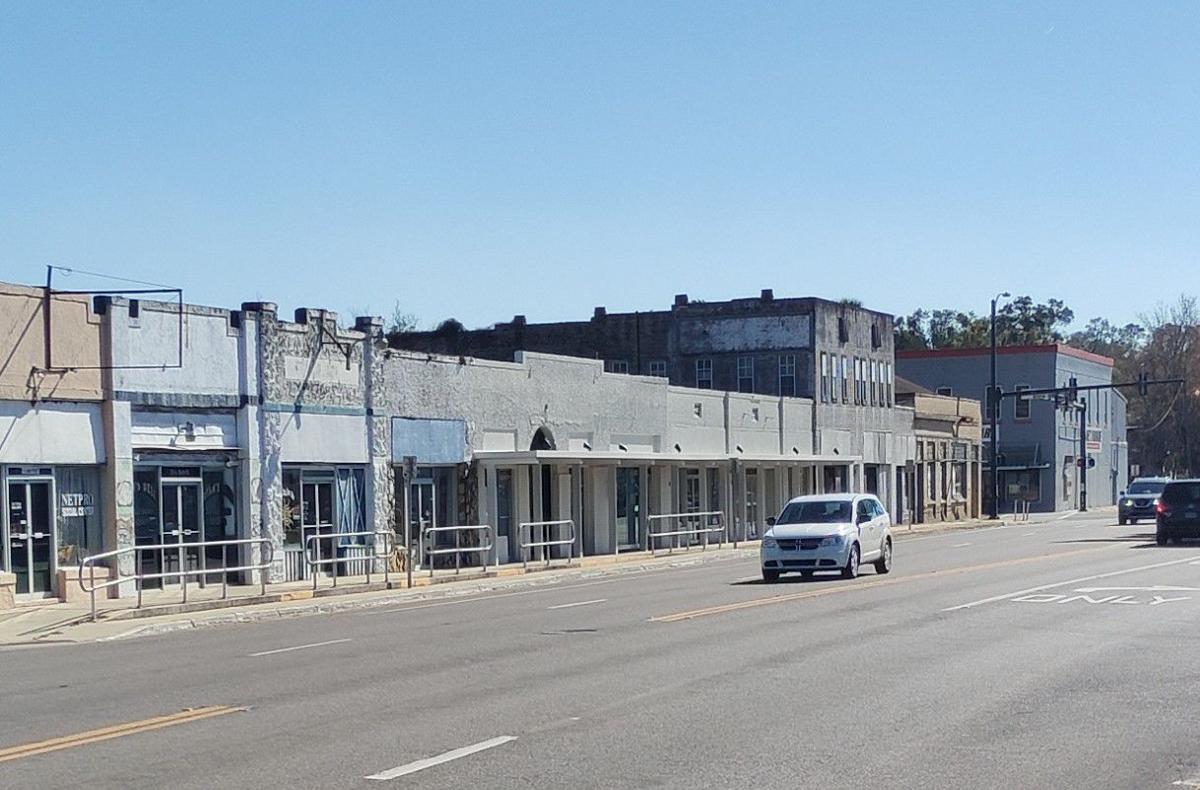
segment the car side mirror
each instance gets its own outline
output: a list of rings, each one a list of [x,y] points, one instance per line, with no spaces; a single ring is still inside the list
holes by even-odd
[[[1119,493],[1120,498],[1121,497],[1124,497],[1126,494],[1127,493],[1123,490],[1122,489]]]
[[[766,521],[767,527],[771,527],[775,526],[776,522],[776,517],[768,517]]]

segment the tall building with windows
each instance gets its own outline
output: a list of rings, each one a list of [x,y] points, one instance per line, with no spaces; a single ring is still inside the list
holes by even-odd
[[[1087,402],[1086,438],[1087,458],[1080,468],[1080,426],[1078,412],[1063,409],[1047,398],[1003,397],[998,416],[998,462],[994,466],[1000,477],[1000,512],[1010,512],[1017,503],[1027,502],[1031,510],[1056,511],[1076,508],[1085,472],[1089,505],[1113,505],[1127,483],[1126,402],[1118,390],[1096,390],[1082,394]],[[1001,347],[997,355],[997,385],[1003,392],[1064,387],[1075,377],[1079,385],[1112,384],[1113,360],[1062,344],[1052,345]],[[959,396],[986,401],[990,380],[990,348],[904,351],[897,353],[898,375],[943,396]],[[992,464],[988,406],[985,402],[983,420],[984,482],[984,511],[990,509]]]

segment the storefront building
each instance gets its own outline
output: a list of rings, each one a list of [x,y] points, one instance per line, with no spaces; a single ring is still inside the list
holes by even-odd
[[[55,597],[66,591],[66,574],[79,557],[99,550],[102,545],[102,467],[106,461],[102,424],[99,322],[84,296],[57,296],[47,300],[44,290],[0,283],[0,335],[8,344],[0,355],[0,489],[0,600],[27,601]]]

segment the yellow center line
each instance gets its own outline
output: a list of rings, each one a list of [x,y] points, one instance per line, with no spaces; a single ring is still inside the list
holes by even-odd
[[[71,735],[0,749],[0,763],[6,762],[55,751],[82,746],[131,735],[247,710],[242,707],[216,705],[189,709],[176,713],[87,731]]]
[[[938,576],[948,576],[1012,566],[1049,559],[1054,559],[1122,547],[1114,545],[1105,545],[1049,554],[1032,556],[932,571],[901,577],[892,577],[796,593],[776,595],[653,617],[648,620],[653,623],[673,623],[752,608],[836,594],[902,584]]]

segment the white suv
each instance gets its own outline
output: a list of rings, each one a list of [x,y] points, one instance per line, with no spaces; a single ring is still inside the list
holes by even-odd
[[[846,578],[856,578],[861,563],[873,562],[877,573],[886,574],[891,570],[892,552],[891,520],[878,498],[868,494],[830,494],[798,497],[788,502],[777,519],[768,520],[769,528],[761,542],[760,554],[763,580],[773,582],[783,573],[798,572],[807,578],[817,571],[836,571]]]

